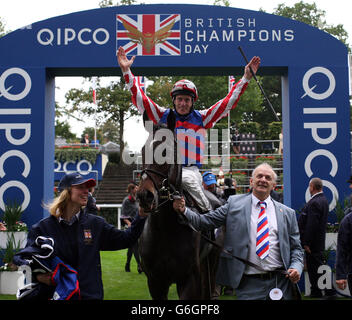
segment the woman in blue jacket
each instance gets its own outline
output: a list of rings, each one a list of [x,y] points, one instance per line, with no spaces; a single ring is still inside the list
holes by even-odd
[[[72,173],[64,176],[61,180],[58,187],[60,194],[48,207],[50,216],[40,221],[34,225],[29,233],[27,246],[33,245],[38,236],[51,237],[54,241],[54,254],[67,264],[74,268],[78,273],[78,277],[81,299],[103,299],[103,287],[101,273],[100,250],[117,250],[131,247],[135,243],[142,232],[146,216],[141,209],[131,227],[126,230],[120,230],[109,224],[101,217],[84,212],[82,209],[87,203],[88,197],[88,190],[96,184],[95,179],[85,179],[78,173]],[[52,273],[46,273],[37,276],[37,281],[48,285],[52,285]]]

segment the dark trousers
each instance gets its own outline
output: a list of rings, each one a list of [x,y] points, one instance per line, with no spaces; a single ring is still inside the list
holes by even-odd
[[[138,242],[136,242],[133,246],[128,248],[127,254],[127,258],[126,265],[129,265],[133,254],[136,260],[138,267],[140,264],[140,260],[138,248]]]
[[[295,291],[294,285],[288,279],[285,275],[278,273],[274,273],[271,278],[262,278],[255,276],[243,275],[239,285],[235,290],[236,294],[238,300],[269,300],[269,294],[272,289],[278,288],[282,291],[283,295],[283,300],[293,300],[297,298]]]
[[[349,290],[350,290],[350,295],[352,295],[352,273],[349,273],[347,277]]]
[[[316,294],[322,294],[321,289],[318,288],[318,280],[321,275],[319,275],[317,271],[318,271],[319,266],[324,264],[323,257],[323,252],[319,251],[319,252],[306,253],[306,258],[307,270],[309,278],[309,280],[311,284],[311,294],[315,295]]]

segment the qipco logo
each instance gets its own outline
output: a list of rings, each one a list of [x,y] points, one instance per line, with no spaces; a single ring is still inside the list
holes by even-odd
[[[337,132],[337,120],[336,116],[337,110],[336,105],[327,104],[326,100],[334,93],[336,86],[336,80],[334,74],[328,69],[324,67],[319,66],[308,69],[302,79],[302,85],[304,92],[302,98],[303,109],[304,121],[303,125],[304,129],[309,130],[313,141],[320,146],[306,155],[304,166],[305,172],[308,178],[315,176],[321,176],[327,173],[333,181],[338,173],[339,164],[335,154],[328,149],[336,142]],[[339,195],[338,190],[332,181],[327,180],[323,180],[323,185],[331,191],[333,198],[329,206],[329,211],[334,209]],[[331,168],[323,168],[318,165],[314,167],[317,172],[312,171],[312,163],[317,158],[325,158],[329,160]],[[305,197],[307,202],[310,198],[309,185],[306,190]],[[311,101],[319,101],[319,104],[313,108],[311,106]],[[311,116],[315,116],[319,115],[319,119]],[[323,136],[321,132],[324,132]]]
[[[37,40],[40,44],[45,46],[50,45],[56,45],[60,46],[62,45],[67,46],[72,42],[77,41],[83,45],[90,45],[94,43],[98,45],[102,45],[106,44],[109,40],[110,36],[108,31],[104,28],[98,28],[94,30],[87,28],[83,28],[77,32],[71,28],[63,28],[65,29],[58,28],[54,31],[48,28],[42,28],[37,34]]]
[[[72,172],[78,172],[82,175],[86,175],[92,172],[92,165],[89,161],[85,160],[82,160],[78,162],[72,161],[67,161],[63,163],[61,163],[56,160],[55,161],[55,167],[54,171],[57,172],[65,172],[66,174]]]
[[[331,96],[331,95],[334,91],[336,86],[336,81],[334,76],[332,72],[326,68],[322,67],[314,67],[310,69],[305,73],[305,74],[302,81],[302,85],[305,92],[305,94],[300,98],[303,98],[308,95],[311,98],[315,100],[322,100],[326,99]],[[314,85],[311,87],[309,86],[310,78],[316,74],[322,74],[326,76],[329,82],[329,84],[328,88],[324,91],[320,93],[314,91],[314,90],[317,86],[318,85]]]
[[[31,123],[23,123],[23,115],[31,115],[31,108],[25,108],[21,109],[15,108],[0,108],[0,114],[4,115],[13,117],[12,121],[5,123],[0,122],[0,133],[3,134],[1,131],[4,130],[5,139],[2,140],[1,145],[3,149],[0,158],[0,190],[0,208],[4,211],[4,195],[7,190],[11,188],[18,189],[23,194],[22,211],[28,207],[31,198],[29,189],[26,184],[16,179],[16,175],[20,175],[22,180],[28,183],[28,178],[31,171],[31,166],[30,157],[20,150],[8,148],[5,150],[7,143],[13,146],[21,146],[27,143],[31,137]],[[15,67],[8,69],[1,74],[0,79],[0,99],[4,99],[17,102],[22,100],[31,92],[32,82],[30,75],[25,70]],[[19,159],[23,164],[23,170],[18,170],[18,167],[11,166],[11,163],[18,163],[12,160],[15,158]],[[16,82],[9,80],[10,76],[12,79],[19,78]],[[18,116],[21,122],[16,122]],[[24,132],[21,136],[18,132]]]
[[[11,101],[17,101],[21,100],[27,96],[31,89],[32,83],[31,79],[28,73],[24,70],[20,68],[11,68],[4,71],[2,75],[0,77],[0,97],[3,97]],[[25,84],[23,90],[16,94],[15,93],[11,93],[10,90],[14,87],[12,86],[6,87],[6,80],[13,75],[18,75],[23,78]]]

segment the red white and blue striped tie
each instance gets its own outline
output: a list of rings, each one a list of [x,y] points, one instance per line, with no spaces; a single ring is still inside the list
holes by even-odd
[[[261,259],[265,259],[269,254],[269,229],[267,217],[266,212],[266,204],[263,200],[259,202],[260,207],[260,211],[257,223],[257,228],[256,249],[256,253],[260,258]]]

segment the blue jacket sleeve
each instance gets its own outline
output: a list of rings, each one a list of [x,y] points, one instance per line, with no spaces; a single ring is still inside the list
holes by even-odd
[[[108,223],[104,220],[103,230],[101,236],[102,236],[100,244],[100,250],[118,250],[128,248],[132,246],[137,240],[143,231],[145,220],[147,218],[143,218],[137,215],[135,220],[132,223],[130,228],[123,230],[118,229],[114,226]]]

